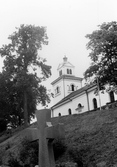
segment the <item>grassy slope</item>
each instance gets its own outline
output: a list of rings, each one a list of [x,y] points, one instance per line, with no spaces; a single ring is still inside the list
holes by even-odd
[[[107,167],[111,167],[113,163],[114,164],[117,164],[117,108],[113,109],[115,110],[107,110],[99,111],[89,112],[79,115],[73,115],[56,118],[53,118],[52,121],[53,124],[60,123],[64,123],[65,127],[65,141],[67,145],[67,149],[66,153],[75,153],[75,158],[81,159],[82,163],[83,162],[84,166],[91,167],[95,167],[95,165],[103,161],[105,161]],[[9,139],[1,143],[0,142],[0,146],[1,150],[7,146],[9,148],[7,143],[9,143],[11,149],[17,145],[19,145],[19,132],[12,137],[12,139]],[[7,151],[9,150],[8,148]]]
[[[106,166],[110,166],[117,163],[117,108],[113,110],[107,110],[91,112],[80,115],[75,115],[59,118],[60,119],[55,118],[53,121],[54,123],[61,122],[65,124],[65,140],[68,146],[68,149],[71,149],[73,152],[75,149],[75,156],[82,160],[83,164],[90,167],[92,166],[94,167],[94,166],[102,161],[106,161]]]

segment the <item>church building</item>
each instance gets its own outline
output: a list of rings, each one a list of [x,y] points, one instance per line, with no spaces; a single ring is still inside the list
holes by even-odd
[[[96,96],[95,92],[97,85],[95,84],[83,86],[82,84],[83,78],[75,76],[75,68],[68,60],[66,56],[63,58],[63,62],[57,67],[58,78],[56,79],[51,83],[53,87],[54,93],[54,104],[51,108],[52,113],[52,117],[74,114],[80,114],[88,111],[95,110],[98,108],[100,108],[110,102],[115,102],[113,101],[117,100],[117,96],[115,93],[111,92],[101,91]]]

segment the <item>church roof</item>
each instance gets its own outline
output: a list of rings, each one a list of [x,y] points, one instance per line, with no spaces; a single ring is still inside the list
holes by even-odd
[[[57,82],[62,79],[67,79],[78,80],[82,81],[84,79],[80,77],[76,77],[72,75],[63,75],[59,77],[51,83],[53,85]]]
[[[93,85],[87,85],[75,91],[74,91],[65,97],[56,104],[50,108],[52,109],[64,104],[70,101],[72,101],[72,99],[76,97],[80,94],[88,90],[89,89],[97,87],[96,86],[96,84],[91,84]]]
[[[69,59],[65,56],[63,59],[63,63],[59,64],[58,68],[56,69],[58,70],[64,66],[69,67],[73,67],[74,69],[74,67],[71,63],[66,60]]]
[[[71,67],[75,67],[69,62],[64,62],[60,64],[59,65],[57,69],[57,70],[63,67],[64,66]]]

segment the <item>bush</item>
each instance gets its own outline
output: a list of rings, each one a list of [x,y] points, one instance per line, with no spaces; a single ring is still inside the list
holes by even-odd
[[[7,124],[6,120],[0,118],[0,133],[6,130],[7,128]]]
[[[76,163],[77,163],[78,167],[83,167],[82,153],[80,150],[80,152],[76,149],[70,146],[69,146],[67,150],[67,153],[70,160]]]
[[[67,146],[66,148],[65,140],[58,139],[54,140],[53,145],[54,152],[55,160],[55,161],[59,159],[59,157],[60,157],[65,153]]]
[[[29,141],[25,140],[23,140],[21,144],[21,146],[20,151],[18,156],[17,154],[17,156],[10,152],[9,156],[10,158],[8,162],[8,165],[11,167],[21,167],[32,166],[30,165],[35,166],[37,163],[38,165],[38,142],[34,142],[30,143]]]
[[[30,165],[34,166],[38,164],[38,142],[34,142],[30,143],[29,141],[25,140],[23,140],[21,144],[21,147],[18,155],[17,156],[10,152],[9,156],[10,158],[8,162],[8,165],[11,167],[21,167],[32,166]],[[56,139],[58,140],[54,140],[53,147],[54,151],[55,159],[56,160],[63,155],[66,150],[66,146],[64,140]]]

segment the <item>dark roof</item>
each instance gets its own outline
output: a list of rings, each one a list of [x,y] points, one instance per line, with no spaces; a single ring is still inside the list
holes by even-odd
[[[85,91],[87,91],[87,90],[92,88],[96,86],[96,84],[91,84],[93,85],[87,85],[71,93],[58,102],[58,103],[51,107],[52,108],[56,107],[56,106],[60,105],[65,102],[69,101],[74,97]]]
[[[63,75],[61,76],[55,80],[51,83],[52,85],[59,81],[59,80],[63,79],[67,79],[78,80],[82,81],[84,79],[80,77],[76,77],[73,75]]]

